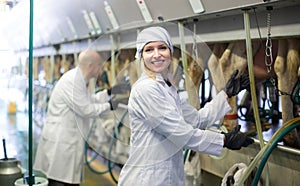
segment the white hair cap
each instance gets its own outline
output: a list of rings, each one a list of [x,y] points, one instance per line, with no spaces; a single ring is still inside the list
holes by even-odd
[[[150,27],[143,30],[138,34],[136,44],[136,49],[137,49],[135,57],[136,58],[140,60],[141,58],[142,51],[145,45],[150,42],[159,41],[165,42],[168,46],[172,54],[174,50],[173,47],[170,37],[169,33],[163,28],[161,27]]]

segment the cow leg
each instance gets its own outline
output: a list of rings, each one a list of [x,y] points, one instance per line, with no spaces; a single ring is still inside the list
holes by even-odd
[[[226,49],[224,44],[216,44],[214,47],[213,52],[208,62],[208,66],[210,71],[213,82],[218,92],[224,88],[226,83],[234,70],[238,69],[240,74],[244,73],[247,66],[246,51],[246,46],[244,41],[239,41],[237,42],[233,42],[228,45]],[[232,97],[234,98],[227,99],[232,108],[231,112],[225,116],[223,123],[225,127],[229,130],[236,126],[238,122],[237,111],[237,101],[236,97]],[[260,45],[259,42],[253,42],[253,53],[257,52]]]
[[[229,79],[233,71],[237,69],[239,70],[239,75],[242,74],[247,66],[246,53],[246,48],[245,43],[244,41],[240,41],[238,42],[234,42],[230,44],[223,54],[220,60],[221,67],[224,75],[225,82],[227,82]],[[238,124],[237,109],[237,97],[235,96],[227,100],[232,108],[232,111],[225,116],[223,123],[226,128],[230,131],[231,130]]]
[[[284,92],[291,93],[293,87],[297,80],[298,69],[300,65],[299,52],[300,44],[298,40],[287,39],[289,40],[280,40],[278,46],[278,55],[275,61],[274,67],[276,74],[278,78],[278,89]],[[286,95],[282,95],[280,96],[282,107],[282,119],[283,123],[293,118],[294,118],[293,105],[292,100],[291,102],[290,96]],[[288,146],[299,148],[300,146],[300,141],[295,128],[293,131],[292,131],[284,137],[284,143]]]
[[[212,79],[212,81],[217,91],[217,92],[221,91],[225,84],[225,82],[222,70],[221,71],[221,67],[219,64],[219,60],[226,48],[226,44],[225,44],[218,43],[214,45],[212,53],[208,61],[208,68],[210,72],[210,75]]]
[[[203,71],[200,66],[196,63],[196,61],[192,59],[189,64],[189,76],[191,77],[191,81],[192,83],[190,88],[193,88],[191,89],[196,91],[192,91],[192,103],[194,104],[193,106],[198,109],[200,109],[199,94],[199,90],[201,81],[203,77],[204,72]],[[199,59],[197,60],[201,60],[203,59]]]
[[[214,47],[213,52],[208,62],[208,66],[210,70],[212,79],[217,91],[218,92],[222,90],[225,86],[225,85],[234,69],[236,65],[240,63],[239,59],[238,61],[237,59],[237,64],[233,64],[231,60],[232,56],[232,53],[235,47],[235,43],[233,42],[228,45],[226,49],[224,44],[216,44]],[[223,125],[228,129],[226,130],[231,130],[233,127],[237,125],[237,112],[236,97],[231,98],[227,100],[233,109],[231,113],[230,113],[225,117],[223,121]],[[238,52],[238,48],[234,51],[238,55],[243,56]],[[244,44],[243,46],[240,46],[243,48]]]
[[[231,75],[234,70],[239,70],[239,75],[243,74],[247,66],[247,60],[246,45],[244,41],[237,41],[239,42],[234,42],[230,44],[222,56],[220,60],[221,68],[223,72],[225,81],[226,82],[228,81]],[[223,122],[225,127],[229,130],[233,129],[238,123],[237,106],[237,97],[235,96],[227,100],[232,108],[232,111],[226,115]],[[253,55],[255,55],[258,51],[260,44],[259,42],[253,42],[252,47]]]

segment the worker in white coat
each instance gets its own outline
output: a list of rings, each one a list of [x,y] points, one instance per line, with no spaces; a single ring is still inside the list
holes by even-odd
[[[212,101],[206,104],[204,108],[197,110],[186,102],[180,100],[179,96],[176,89],[171,83],[171,77],[169,72],[169,68],[172,61],[173,46],[168,33],[163,27],[149,27],[140,32],[137,38],[137,47],[136,58],[140,60],[143,65],[143,73],[133,86],[130,95],[128,106],[131,133],[130,144],[129,157],[121,171],[118,183],[121,186],[131,186],[135,185],[144,186],[185,186],[184,173],[184,164],[183,149],[191,149],[191,150],[215,155],[219,155],[224,147],[237,150],[254,142],[252,139],[238,132],[241,127],[237,127],[232,131],[225,134],[215,132],[205,129],[221,118],[231,110],[226,98],[236,95],[243,89],[249,86],[249,77],[244,75],[236,78],[238,72],[234,72],[225,89],[216,95]]]
[[[88,90],[88,83],[91,78],[97,78],[101,70],[104,59],[95,51],[87,50],[80,53],[78,66],[64,74],[56,84],[50,98],[48,106],[48,110],[45,122],[38,146],[34,165],[34,169],[45,174],[49,180],[49,186],[79,185],[83,180],[84,158],[84,144],[89,127],[89,119],[92,117],[100,117],[108,112],[117,106],[119,102],[110,99],[112,93],[123,93],[125,90],[123,85],[118,85],[111,89],[102,91],[96,94],[90,94]]]

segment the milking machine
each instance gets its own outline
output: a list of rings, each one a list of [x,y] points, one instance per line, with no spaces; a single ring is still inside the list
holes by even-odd
[[[291,94],[290,97],[293,103],[297,104],[295,105],[300,105],[300,84],[299,71],[298,74],[298,80],[294,86]]]
[[[270,155],[275,148],[282,139],[287,134],[295,128],[300,126],[300,117],[295,118],[290,120],[283,124],[281,126],[267,143],[263,142],[260,120],[265,121],[271,119],[274,113],[274,106],[276,102],[276,95],[289,95],[294,103],[299,103],[299,86],[300,82],[298,81],[295,85],[293,89],[292,94],[288,94],[284,92],[277,89],[276,86],[275,80],[272,78],[264,83],[262,90],[262,96],[263,106],[260,111],[256,101],[256,95],[254,79],[253,71],[252,67],[252,60],[251,39],[250,39],[248,10],[245,10],[244,17],[245,28],[247,37],[246,41],[247,45],[248,68],[249,68],[252,101],[253,105],[254,112],[254,116],[256,125],[261,149],[258,153],[250,163],[249,166],[245,166],[242,172],[239,173],[239,178],[235,180],[234,185],[244,185],[249,176],[255,174],[251,183],[254,186],[259,185],[260,180],[262,172],[265,166]],[[268,34],[266,46],[265,64],[266,64],[268,73],[270,73],[273,62],[272,51],[272,45],[270,35],[270,12],[272,9],[272,7],[267,7],[268,15],[267,13]],[[269,185],[270,174],[268,164],[265,170],[266,175],[265,185]],[[266,103],[270,110],[266,111]],[[267,91],[269,95],[269,99],[267,99]]]
[[[267,81],[263,82],[260,88],[261,100],[261,106],[258,107],[259,115],[260,120],[265,124],[263,129],[268,129],[268,127],[266,124],[270,119],[275,120],[277,120],[272,122],[275,122],[282,118],[281,113],[278,108],[279,103],[277,98],[277,94],[275,93],[275,89],[273,85],[270,81],[271,80],[265,80]],[[237,109],[239,114],[238,116],[239,120],[248,122],[252,122],[254,123],[255,121],[251,106],[251,99],[250,92],[245,92],[245,93]]]
[[[93,120],[90,127],[85,144],[85,162],[87,166],[93,173],[98,174],[109,174],[114,182],[117,183],[119,182],[113,173],[113,169],[115,168],[117,164],[115,155],[121,153],[125,154],[128,152],[119,152],[123,150],[118,150],[118,146],[117,142],[120,136],[121,135],[119,131],[123,124],[124,120],[128,113],[127,107],[123,106],[123,103],[118,106],[124,108],[119,118],[108,119],[104,122],[96,119]],[[96,125],[102,125],[103,128],[99,129],[103,132],[97,136],[102,135],[99,137],[107,139],[101,139],[101,143],[97,142],[97,146],[94,150],[89,148],[92,145],[89,145],[89,141],[91,141],[92,135],[92,131],[95,130]],[[91,163],[98,158],[106,160],[107,169],[100,171],[96,170],[91,164]],[[109,132],[112,134],[103,134]],[[106,147],[108,145],[108,151]],[[88,157],[89,154],[92,157]],[[122,163],[125,163],[124,159]],[[106,144],[105,142],[109,142]]]

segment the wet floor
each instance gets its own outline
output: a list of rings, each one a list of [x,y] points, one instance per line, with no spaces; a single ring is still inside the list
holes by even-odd
[[[20,164],[22,168],[22,173],[26,175],[28,174],[28,158],[29,154],[28,141],[29,119],[27,109],[27,104],[25,97],[25,90],[16,86],[15,83],[13,87],[8,78],[1,77],[0,80],[0,134],[1,142],[0,155],[0,159],[5,157],[3,142],[3,138],[5,140],[6,152],[6,156],[9,158],[15,158],[20,161]],[[113,186],[117,185],[108,173],[100,175],[93,172],[93,171],[86,167],[85,170],[85,179],[81,186]],[[43,118],[39,118],[40,121],[33,121],[32,127],[33,131],[33,139],[32,143],[33,147],[33,162],[34,160],[35,154],[39,137],[41,133],[41,122]],[[93,170],[99,170],[107,169],[106,165],[100,161],[95,160],[93,163]],[[34,171],[34,175],[44,177],[44,175],[38,172]],[[114,174],[117,179],[118,172],[114,170]]]

